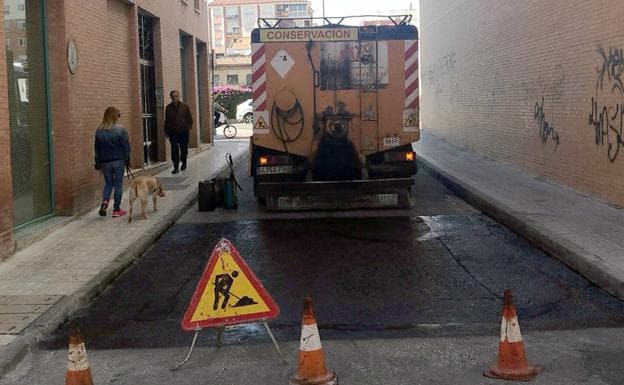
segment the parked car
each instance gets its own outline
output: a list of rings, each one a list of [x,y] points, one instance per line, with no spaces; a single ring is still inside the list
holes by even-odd
[[[245,123],[253,123],[252,103],[252,99],[248,99],[236,106],[236,117],[237,121],[241,121]]]

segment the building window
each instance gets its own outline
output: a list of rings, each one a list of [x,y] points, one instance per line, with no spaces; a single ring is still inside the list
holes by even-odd
[[[25,38],[19,38],[18,41],[18,45],[21,47],[26,47],[27,43],[27,39]]]
[[[277,6],[277,17],[303,17],[308,16],[307,4],[281,4]]]
[[[246,85],[250,87],[252,86],[252,74],[246,74]]]
[[[236,74],[228,74],[227,77],[227,83],[230,84],[237,85],[238,83],[238,75]]]
[[[239,7],[235,6],[225,7],[226,29],[226,33],[234,33],[234,29],[237,28],[240,32],[240,20]]]
[[[26,27],[26,21],[20,20],[18,21],[17,22],[17,29],[22,30],[24,30]]]
[[[275,6],[273,5],[260,5],[260,17],[269,18],[274,18],[275,16]]]
[[[8,5],[4,5],[4,15],[9,15],[10,13],[10,6]]]
[[[214,75],[213,80],[215,86],[217,86],[221,85],[220,80],[220,76],[218,75]]]
[[[11,41],[10,39],[6,39],[6,49],[10,49],[10,41]]]
[[[18,4],[18,11],[23,11],[21,12],[25,11],[25,4]]]

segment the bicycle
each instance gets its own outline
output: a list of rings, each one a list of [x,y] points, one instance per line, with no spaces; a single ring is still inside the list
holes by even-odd
[[[226,123],[224,126],[223,130],[223,134],[226,138],[230,139],[235,137],[237,134],[237,129],[234,125]]]
[[[225,137],[229,139],[234,138],[237,134],[237,130],[236,126],[233,125],[228,123],[225,116],[222,112],[218,112],[219,116],[220,117],[214,121],[219,124],[214,127],[213,135],[217,135],[217,129],[224,125],[223,130],[223,134]]]

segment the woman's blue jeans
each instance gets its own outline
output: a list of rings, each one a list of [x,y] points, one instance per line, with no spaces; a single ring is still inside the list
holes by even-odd
[[[103,201],[109,202],[111,193],[114,187],[114,210],[119,210],[122,198],[123,190],[123,179],[126,161],[123,159],[113,161],[104,163],[101,164],[101,169],[103,173],[105,181],[103,192]]]

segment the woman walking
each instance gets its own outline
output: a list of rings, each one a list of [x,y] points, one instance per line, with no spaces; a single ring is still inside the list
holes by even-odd
[[[105,180],[102,203],[99,212],[99,216],[106,216],[108,206],[111,193],[114,187],[114,200],[113,217],[119,217],[127,214],[120,207],[123,191],[123,179],[125,167],[129,160],[130,149],[129,142],[128,133],[126,129],[118,124],[121,115],[119,110],[114,107],[109,107],[105,110],[101,125],[97,129],[95,135],[95,169],[102,171]]]

